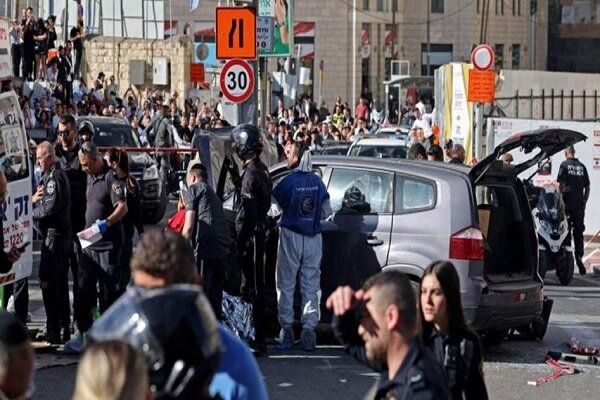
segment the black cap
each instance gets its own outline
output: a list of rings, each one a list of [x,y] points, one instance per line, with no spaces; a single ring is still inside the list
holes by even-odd
[[[14,346],[22,344],[28,341],[29,338],[27,329],[15,316],[8,312],[0,310],[0,343],[5,346]]]

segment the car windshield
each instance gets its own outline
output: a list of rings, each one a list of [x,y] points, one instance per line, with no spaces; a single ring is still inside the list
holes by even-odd
[[[334,147],[330,148],[324,148],[321,152],[321,154],[326,155],[346,155],[348,150],[346,147]]]
[[[359,145],[352,148],[349,155],[354,156],[370,157],[379,158],[394,158],[405,159],[407,154],[407,146],[389,146]]]
[[[139,138],[132,128],[127,125],[114,124],[112,125],[97,125],[93,137],[93,143],[100,147],[141,147]]]

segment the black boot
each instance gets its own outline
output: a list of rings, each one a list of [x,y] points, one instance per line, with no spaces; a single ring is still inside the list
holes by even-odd
[[[586,275],[587,272],[584,264],[582,261],[581,257],[576,257],[576,264],[577,264],[580,275]]]

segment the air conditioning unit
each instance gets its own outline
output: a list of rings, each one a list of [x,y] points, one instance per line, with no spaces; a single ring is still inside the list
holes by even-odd
[[[131,85],[145,85],[145,78],[146,64],[145,60],[130,60],[129,64],[130,78],[129,80]]]
[[[157,58],[153,58],[153,84],[158,85],[169,85],[170,69],[170,65],[167,58],[161,57]]]

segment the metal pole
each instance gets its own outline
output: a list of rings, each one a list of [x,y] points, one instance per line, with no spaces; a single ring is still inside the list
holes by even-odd
[[[531,70],[535,70],[536,66],[536,37],[535,39],[536,33],[536,23],[537,11],[532,15],[531,16],[531,28],[530,26],[531,32],[531,41],[530,64],[530,68]]]
[[[474,144],[475,150],[474,155],[477,160],[480,160],[481,156],[482,149],[483,127],[483,109],[484,103],[477,103],[475,107],[476,128]]]
[[[356,61],[357,57],[357,4],[357,0],[353,0],[352,21],[352,100],[351,109],[356,106],[356,99],[357,71]]]
[[[424,75],[429,76],[430,74],[430,22],[430,1],[432,0],[427,0],[427,46],[426,63],[427,67],[426,74]]]
[[[260,106],[260,127],[265,128],[266,126],[266,116],[270,109],[268,111],[267,108],[266,94],[267,90],[266,67],[267,67],[266,58],[262,57],[259,57],[259,66],[260,88],[259,94]]]

